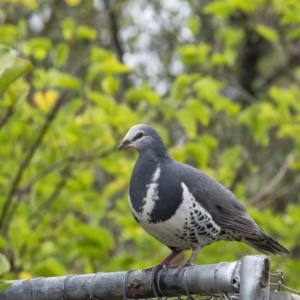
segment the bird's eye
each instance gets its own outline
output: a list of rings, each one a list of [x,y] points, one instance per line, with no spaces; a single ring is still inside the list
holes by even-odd
[[[136,140],[141,138],[142,136],[143,138],[143,132],[138,132],[135,137],[134,139]]]

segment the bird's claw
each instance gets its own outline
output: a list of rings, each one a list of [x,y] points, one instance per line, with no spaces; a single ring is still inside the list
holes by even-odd
[[[174,275],[174,277],[178,277],[180,273],[185,267],[192,266],[193,264],[189,262],[188,262],[178,265],[176,272]]]
[[[166,274],[168,271],[168,265],[164,264],[162,267],[162,268]]]

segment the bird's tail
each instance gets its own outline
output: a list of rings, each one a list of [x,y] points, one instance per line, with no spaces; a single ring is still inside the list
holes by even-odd
[[[266,254],[271,253],[283,256],[290,256],[291,254],[287,249],[278,243],[278,242],[261,230],[261,234],[259,237],[257,236],[246,237],[244,241],[245,243],[259,251],[264,253]]]

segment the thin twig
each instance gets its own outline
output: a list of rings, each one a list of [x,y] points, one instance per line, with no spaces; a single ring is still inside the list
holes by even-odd
[[[15,108],[14,105],[12,105],[9,107],[8,108],[5,115],[4,116],[0,121],[0,129],[4,126],[9,119],[14,113],[15,112]]]

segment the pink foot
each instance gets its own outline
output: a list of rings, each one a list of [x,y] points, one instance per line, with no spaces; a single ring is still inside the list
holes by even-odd
[[[178,265],[176,273],[174,274],[175,278],[176,276],[177,278],[182,270],[183,269],[186,267],[191,266],[194,264],[190,262],[187,262],[179,265]]]
[[[163,262],[165,261],[162,261],[162,262],[156,265],[142,270],[142,272],[146,272],[151,271],[151,281],[153,281],[157,273],[160,269],[163,269],[166,273],[168,269],[168,265]]]
[[[151,271],[151,281],[153,281],[157,273],[160,269],[163,269],[166,273],[167,271],[169,266],[172,259],[173,259],[181,253],[181,251],[173,251],[173,252],[158,264],[154,266],[144,269],[143,272]]]

